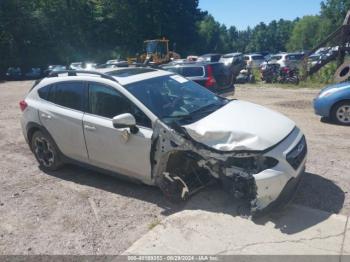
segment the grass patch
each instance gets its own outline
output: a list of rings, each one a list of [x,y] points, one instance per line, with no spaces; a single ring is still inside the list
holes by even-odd
[[[260,88],[258,87],[267,88],[286,89],[299,89],[303,88],[316,89],[320,89],[324,87],[325,85],[326,84],[314,83],[316,82],[302,81],[298,84],[300,85],[286,84],[276,83],[268,84],[260,81],[253,84],[249,83],[249,84],[238,84],[235,86],[239,86],[243,88]]]
[[[152,222],[148,225],[148,229],[151,230],[156,227],[156,226],[160,224],[161,221],[158,219],[156,219],[156,220]]]

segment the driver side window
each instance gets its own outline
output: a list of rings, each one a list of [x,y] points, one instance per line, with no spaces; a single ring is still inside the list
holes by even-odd
[[[150,119],[137,107],[129,100],[123,95],[113,88],[101,84],[95,83],[89,83],[89,99],[88,112],[92,114],[112,119],[114,117],[121,114],[128,113],[132,114],[135,117],[137,125],[151,128],[152,127]]]

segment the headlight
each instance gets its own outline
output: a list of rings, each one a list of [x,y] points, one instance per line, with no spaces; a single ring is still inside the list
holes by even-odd
[[[225,164],[225,166],[235,167],[240,168],[247,172],[248,173],[254,174],[262,172],[262,171],[267,169],[272,168],[278,164],[278,160],[275,159],[270,157],[266,157],[262,155],[254,155],[256,156],[238,157],[232,157],[227,160]]]
[[[320,93],[319,98],[327,97],[331,95],[337,91],[337,89],[331,89]]]

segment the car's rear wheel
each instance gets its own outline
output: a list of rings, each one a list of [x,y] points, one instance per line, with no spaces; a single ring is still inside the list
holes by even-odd
[[[333,121],[339,124],[346,125],[350,125],[350,101],[345,101],[338,103],[334,106],[332,110],[331,115]]]
[[[62,167],[63,163],[58,149],[52,139],[41,131],[36,131],[33,135],[31,141],[31,148],[34,153],[37,160],[43,170],[50,171],[55,171]]]

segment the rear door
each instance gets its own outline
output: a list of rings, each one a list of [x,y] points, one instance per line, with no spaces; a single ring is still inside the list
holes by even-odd
[[[214,64],[209,65],[212,67],[214,76],[217,82],[217,85],[218,89],[226,89],[231,87],[233,83],[233,74],[230,68],[231,67],[227,67],[222,63],[218,63]]]
[[[80,81],[71,81],[67,82],[63,82],[44,87],[38,90],[39,96],[44,100],[39,109],[39,116],[41,123],[48,131],[53,138],[59,148],[64,155],[75,160],[86,162],[88,158],[87,155],[83,132],[82,123],[85,106],[85,84]]]

